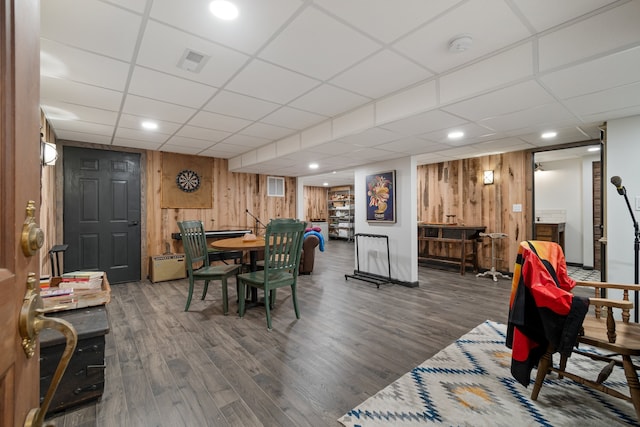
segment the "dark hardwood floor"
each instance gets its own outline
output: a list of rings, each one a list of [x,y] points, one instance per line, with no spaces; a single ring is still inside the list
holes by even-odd
[[[59,426],[190,426],[338,426],[336,419],[486,319],[506,323],[511,282],[505,279],[477,278],[471,272],[462,277],[458,272],[419,267],[419,288],[408,288],[396,285],[382,285],[379,290],[372,284],[343,277],[354,270],[354,243],[330,240],[323,253],[317,251],[313,275],[299,277],[298,291],[301,319],[296,321],[289,289],[279,290],[273,315],[273,331],[267,331],[264,307],[250,308],[242,320],[235,314],[235,283],[230,284],[230,315],[222,315],[221,289],[218,282],[211,283],[205,301],[194,296],[189,313],[183,311],[186,299],[187,279],[151,284],[148,280],[112,286],[112,297],[108,309],[111,331],[106,337],[106,377],[104,394],[100,401],[50,418]],[[200,281],[195,294],[199,296],[202,288]]]

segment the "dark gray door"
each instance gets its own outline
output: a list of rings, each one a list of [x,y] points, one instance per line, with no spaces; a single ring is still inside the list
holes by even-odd
[[[64,147],[64,240],[69,246],[64,255],[64,272],[87,269],[105,271],[111,283],[117,283],[140,280],[141,235],[140,216],[140,154],[73,147]]]

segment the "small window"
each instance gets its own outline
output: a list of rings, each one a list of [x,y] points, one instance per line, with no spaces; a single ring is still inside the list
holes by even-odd
[[[284,177],[276,177],[268,176],[267,178],[268,196],[284,197]]]

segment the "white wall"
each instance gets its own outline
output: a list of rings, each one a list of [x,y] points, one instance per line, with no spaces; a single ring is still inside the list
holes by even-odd
[[[368,165],[356,169],[354,175],[354,188],[356,208],[355,213],[355,233],[387,235],[389,239],[389,250],[391,261],[391,277],[401,281],[418,283],[417,244],[417,166],[414,159],[407,157]],[[366,218],[366,203],[367,197],[366,176],[395,169],[396,179],[396,223],[367,223]],[[386,255],[381,257],[380,246],[368,246],[360,245],[360,270],[385,276],[388,274]]]
[[[635,199],[640,196],[640,116],[607,122],[607,139],[606,150],[607,176],[602,178],[606,193],[607,261],[608,281],[624,283],[633,283],[635,274],[634,265],[634,239],[635,235],[632,219],[623,196],[619,195],[613,185],[609,183],[612,176],[618,176],[622,178],[622,184],[626,189],[636,220],[640,217],[640,212],[635,207]]]

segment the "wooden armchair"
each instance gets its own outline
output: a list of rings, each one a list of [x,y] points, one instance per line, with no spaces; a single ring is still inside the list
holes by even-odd
[[[566,377],[581,384],[618,398],[631,402],[634,407],[637,417],[640,421],[640,385],[637,372],[640,367],[633,363],[632,357],[640,355],[640,324],[629,322],[630,315],[629,311],[633,308],[633,304],[629,299],[629,291],[640,291],[640,285],[628,285],[603,282],[576,282],[576,286],[593,288],[594,296],[589,299],[590,310],[582,323],[583,331],[578,337],[577,342],[605,350],[612,353],[605,356],[593,354],[582,350],[578,347],[573,348],[573,352],[606,363],[597,378],[587,379],[573,373],[567,369],[567,355],[561,354],[559,366],[553,367],[552,355],[556,351],[552,346],[548,346],[539,363],[538,370],[531,396],[531,400],[536,400],[543,385],[545,376],[550,372],[556,372],[560,378]],[[603,384],[611,373],[615,365],[623,367],[629,390],[629,395],[625,395]],[[611,289],[622,290],[622,300],[605,299],[600,297],[602,289]],[[621,320],[615,321],[613,308],[621,310]]]
[[[523,386],[528,386],[532,369],[537,365],[538,369],[531,397],[532,401],[537,399],[548,373],[556,372],[560,378],[566,377],[578,383],[632,403],[638,419],[640,420],[640,385],[637,373],[639,366],[634,365],[632,357],[640,356],[640,324],[629,322],[629,311],[634,307],[629,298],[629,292],[640,291],[640,286],[597,282],[576,282],[568,276],[564,256],[559,245],[551,242],[527,241],[520,244],[513,277],[506,345],[512,349],[511,373]],[[603,369],[593,378],[586,378],[571,371],[570,357],[573,352],[603,363]],[[608,386],[604,383],[616,366],[623,368],[629,390],[628,396]],[[603,291],[617,290],[623,297],[615,300],[601,297]],[[598,354],[580,349],[577,344],[585,344],[604,350]],[[574,292],[576,288],[589,287],[593,289],[593,297],[587,297],[588,291]],[[560,353],[559,365],[552,364],[554,353]]]

